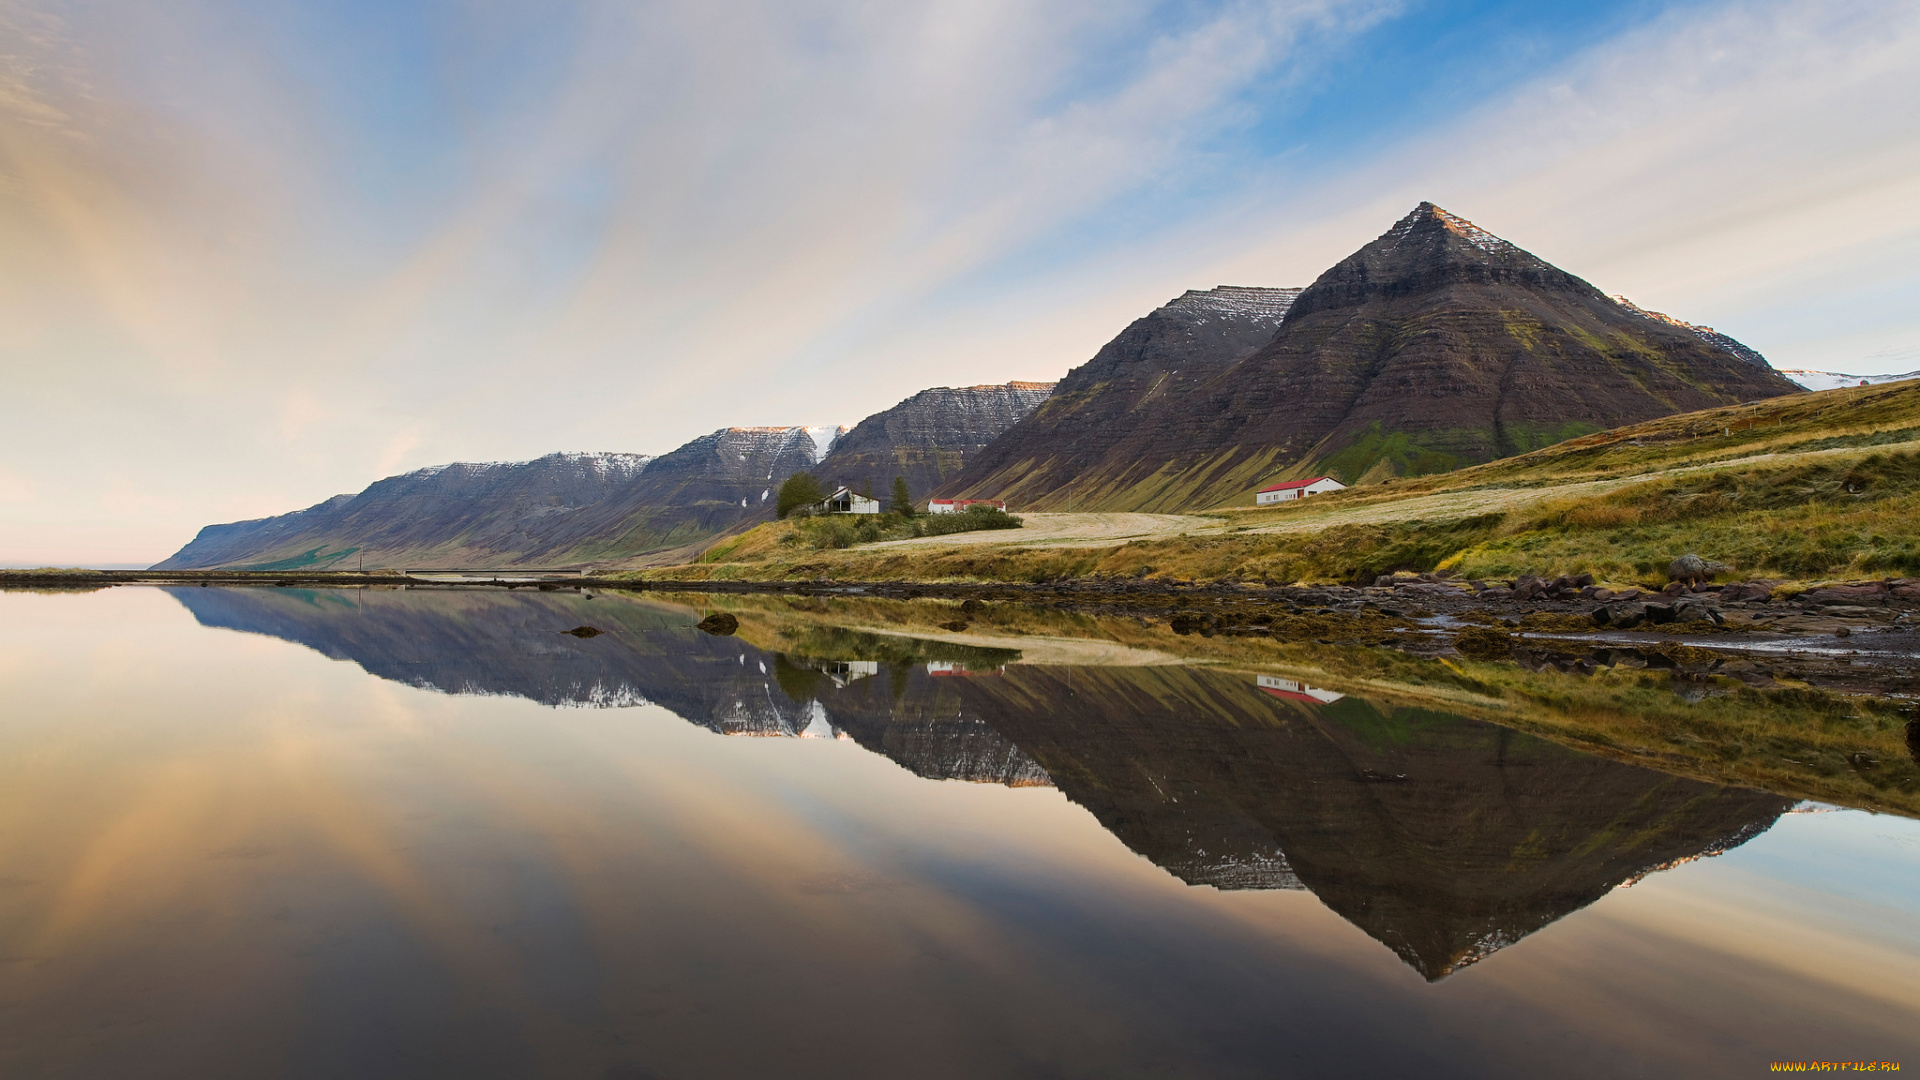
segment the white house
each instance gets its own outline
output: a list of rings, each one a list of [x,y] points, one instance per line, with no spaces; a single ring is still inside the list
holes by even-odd
[[[990,507],[1005,512],[1006,502],[999,500],[971,499],[958,500],[954,499],[933,499],[928,502],[928,514],[944,514],[959,513],[976,506]]]
[[[1323,476],[1305,480],[1276,484],[1259,490],[1256,494],[1256,504],[1263,506],[1299,499],[1311,495],[1344,489],[1347,486],[1329,477]]]
[[[877,500],[855,493],[848,487],[842,486],[820,504],[820,512],[825,513],[877,514],[881,512],[880,504]]]

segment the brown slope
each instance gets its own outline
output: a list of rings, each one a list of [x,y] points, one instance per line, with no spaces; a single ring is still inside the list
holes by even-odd
[[[935,494],[1007,499],[1020,506],[1064,487],[1105,460],[1136,426],[1138,415],[1154,401],[1187,394],[1270,341],[1299,289],[1222,286],[1206,291],[1192,290],[1129,325],[1086,363],[1068,373],[1041,406],[973,457],[962,473]]]
[[[1385,234],[1326,272],[1301,294],[1270,344],[1203,384],[1153,401],[1074,480],[1078,505],[1107,509],[1176,510],[1245,501],[1262,480],[1327,472],[1349,483],[1390,475],[1431,473],[1523,452],[1581,434],[1687,411],[1799,391],[1749,350],[1732,351],[1709,332],[1621,305],[1587,283],[1429,203],[1422,204]],[[1065,503],[1064,485],[1048,485],[1037,502],[1050,508]],[[983,488],[1018,478],[969,476]]]

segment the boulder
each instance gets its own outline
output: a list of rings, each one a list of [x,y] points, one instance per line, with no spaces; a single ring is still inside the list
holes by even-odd
[[[1616,629],[1631,629],[1640,625],[1646,621],[1648,605],[1637,603],[1616,603],[1604,606],[1596,611],[1594,618],[1597,623],[1610,626]],[[1606,618],[1604,622],[1600,619],[1601,613],[1605,613]]]
[[[737,617],[729,613],[723,612],[716,612],[709,615],[697,624],[697,628],[711,635],[718,636],[730,636],[737,632],[739,625]]]
[[[1677,558],[1669,565],[1668,576],[1671,581],[1692,585],[1705,583],[1711,576],[1707,562],[1697,554],[1689,553]]]
[[[1705,623],[1715,625],[1723,625],[1724,617],[1710,605],[1694,601],[1682,601],[1673,607],[1673,621],[1677,623]]]
[[[1821,606],[1842,605],[1875,607],[1884,606],[1892,596],[1891,586],[1884,582],[1874,582],[1855,585],[1832,586],[1808,591],[1799,597],[1802,602]]]
[[[1676,610],[1673,604],[1665,604],[1651,603],[1644,605],[1646,621],[1652,624],[1663,624],[1672,623],[1675,619]]]

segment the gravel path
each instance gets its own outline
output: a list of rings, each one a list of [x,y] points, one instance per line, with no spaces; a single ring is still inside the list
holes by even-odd
[[[1184,533],[1221,535],[1228,526],[1221,519],[1199,516],[1117,512],[1111,513],[1020,513],[1025,525],[1019,530],[990,530],[884,542],[859,546],[862,551],[899,548],[943,549],[981,545],[1029,547],[1109,546],[1137,539],[1163,539]]]

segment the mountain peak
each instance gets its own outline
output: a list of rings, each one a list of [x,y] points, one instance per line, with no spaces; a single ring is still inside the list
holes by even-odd
[[[1533,258],[1520,248],[1465,219],[1448,211],[1429,201],[1422,201],[1414,210],[1399,221],[1380,239],[1390,241],[1396,249],[1405,241],[1441,233],[1450,234],[1489,255]]]

